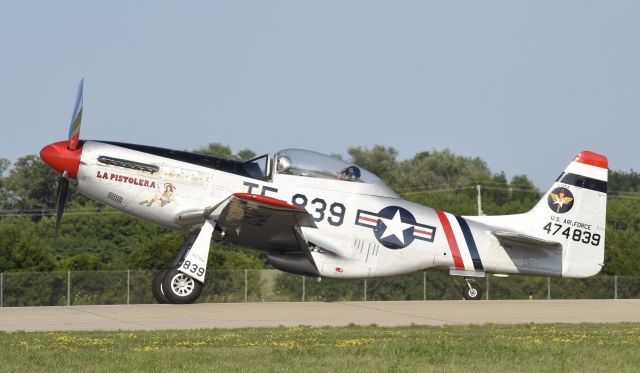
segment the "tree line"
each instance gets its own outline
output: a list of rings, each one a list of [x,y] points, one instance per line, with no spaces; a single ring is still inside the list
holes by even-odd
[[[0,272],[17,271],[152,269],[164,268],[172,262],[187,233],[171,231],[131,217],[84,197],[72,186],[59,237],[54,240],[53,233],[56,191],[58,175],[33,154],[18,159],[13,165],[8,160],[0,158]],[[543,195],[526,175],[516,175],[508,180],[504,172],[493,172],[481,158],[457,155],[448,150],[435,150],[420,152],[408,159],[400,160],[396,148],[380,145],[369,147],[355,146],[347,149],[346,155],[336,155],[363,167],[377,175],[403,197],[414,202],[439,208],[459,215],[476,215],[476,183],[482,186],[482,211],[488,215],[527,212]],[[636,276],[640,274],[640,174],[632,171],[609,171],[609,195],[607,211],[606,245],[604,274]],[[223,243],[212,243],[209,261],[210,269],[255,269],[268,268],[264,256],[255,251]],[[253,151],[246,149],[234,153],[227,145],[213,143],[194,151],[201,153],[235,159],[247,159],[256,155]]]

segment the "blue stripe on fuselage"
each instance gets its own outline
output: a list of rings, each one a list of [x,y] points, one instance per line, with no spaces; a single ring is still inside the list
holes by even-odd
[[[470,253],[475,270],[484,270],[483,265],[478,252],[477,247],[469,226],[467,222],[461,216],[455,216],[460,226]]]

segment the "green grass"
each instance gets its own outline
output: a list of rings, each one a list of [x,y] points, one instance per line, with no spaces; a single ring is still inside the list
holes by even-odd
[[[622,372],[640,370],[640,323],[628,324],[554,324],[451,326],[435,327],[419,326],[388,328],[372,326],[221,329],[135,332],[26,332],[0,333],[0,372],[48,371],[105,371],[114,372],[137,371],[303,371],[308,372],[437,371],[528,371],[532,372],[555,371],[609,371]]]

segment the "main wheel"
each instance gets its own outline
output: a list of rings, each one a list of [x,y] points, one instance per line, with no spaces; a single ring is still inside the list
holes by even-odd
[[[464,289],[463,294],[464,299],[469,300],[478,300],[481,298],[482,294],[482,290],[480,286],[474,283],[467,283],[468,287],[467,285]]]
[[[186,304],[193,303],[199,296],[202,290],[202,284],[191,277],[181,272],[174,268],[167,269],[167,271],[162,282],[162,290],[169,302],[176,304]]]
[[[155,273],[152,282],[152,292],[154,297],[158,303],[162,304],[166,304],[170,303],[164,293],[162,283],[165,276],[168,270],[167,269],[161,270]]]

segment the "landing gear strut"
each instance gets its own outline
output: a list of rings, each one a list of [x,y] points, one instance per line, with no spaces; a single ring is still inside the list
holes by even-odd
[[[175,259],[173,264],[170,268],[157,272],[154,276],[152,283],[152,290],[154,297],[158,303],[188,304],[197,300],[201,293],[205,277],[210,242],[215,224],[207,220],[201,230],[190,234],[182,246]]]
[[[480,299],[482,295],[482,291],[481,287],[477,284],[476,284],[474,280],[469,278],[465,278],[467,285],[464,289],[463,291],[463,295],[464,299],[469,300],[478,300]]]

